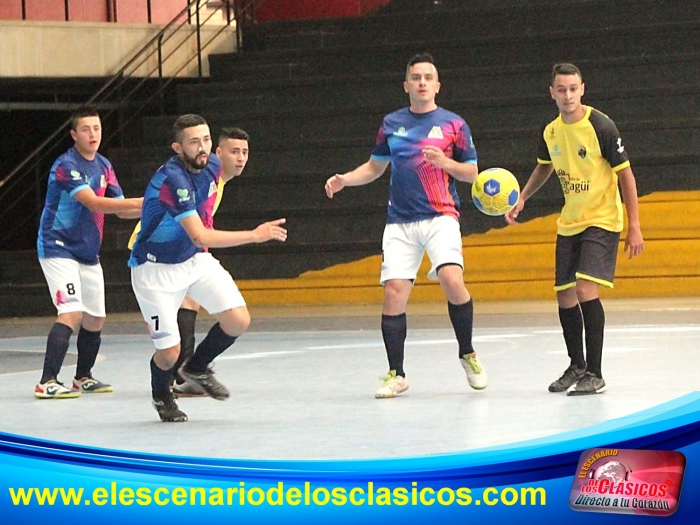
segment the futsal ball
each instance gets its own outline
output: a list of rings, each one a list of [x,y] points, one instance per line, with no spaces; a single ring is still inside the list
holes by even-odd
[[[472,185],[471,193],[474,204],[478,210],[487,215],[494,216],[502,216],[511,210],[515,205],[519,199],[520,191],[519,183],[513,174],[509,171],[503,168],[489,168],[478,174]]]

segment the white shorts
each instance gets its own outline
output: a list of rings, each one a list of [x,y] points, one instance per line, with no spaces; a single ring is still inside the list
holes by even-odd
[[[49,288],[52,300],[59,314],[75,312],[84,312],[95,317],[106,317],[103,269],[100,264],[89,265],[80,263],[74,259],[56,258],[39,259],[40,264]]]
[[[177,345],[180,341],[177,319],[177,313],[185,296],[188,295],[200,304],[211,314],[216,314],[229,309],[247,306],[232,277],[209,252],[199,252],[185,262],[174,264],[167,264],[147,262],[131,269],[131,279],[133,289],[156,349],[166,349]]]
[[[447,264],[456,264],[463,268],[464,264],[462,248],[462,240],[459,222],[450,216],[442,216],[410,223],[392,224],[386,224],[384,232],[382,246],[383,257],[380,281],[382,285],[388,280],[397,279],[415,280],[425,252],[427,252],[432,265],[428,275],[429,279],[437,280],[437,269],[441,266]]]

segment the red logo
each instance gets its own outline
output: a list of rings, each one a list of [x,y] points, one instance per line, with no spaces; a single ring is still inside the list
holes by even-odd
[[[687,458],[682,453],[674,451],[656,451],[603,448],[585,450],[581,455],[569,498],[569,505],[573,510],[627,514],[665,516],[672,514],[678,507],[681,488]]]

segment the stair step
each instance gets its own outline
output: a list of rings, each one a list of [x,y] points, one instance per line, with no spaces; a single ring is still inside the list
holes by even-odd
[[[422,2],[419,17],[414,10],[392,10],[358,18],[261,23],[252,27],[249,36],[255,39],[259,48],[278,50],[332,48],[351,45],[361,46],[369,42],[387,44],[398,42],[414,42],[417,34],[426,39],[436,34],[444,37],[446,27],[452,35],[468,35],[473,38],[497,35],[537,35],[542,33],[542,21],[547,20],[548,27],[560,30],[573,30],[584,28],[594,31],[641,26],[661,20],[691,21],[699,19],[697,11],[684,2],[661,3],[650,0],[626,0],[613,2],[597,0],[567,2],[567,9],[562,9],[560,3],[552,2],[495,4],[482,2],[439,2],[439,7],[433,2]]]
[[[575,62],[580,59],[602,59],[610,56],[610,49],[624,49],[627,56],[659,56],[672,54],[697,52],[696,42],[700,36],[700,22],[655,23],[641,27],[629,27],[595,31],[584,30],[552,31],[535,35],[508,35],[469,39],[456,33],[452,39],[418,42],[383,44],[372,44],[329,49],[255,53],[242,58],[234,55],[209,55],[211,75],[219,81],[235,79],[248,82],[260,79],[288,79],[326,75],[343,75],[351,71],[374,72],[391,71],[401,72],[407,61],[418,49],[441,50],[434,53],[439,68],[487,67],[497,63],[505,67],[527,63],[553,64],[563,57]],[[445,31],[440,34],[444,39]]]

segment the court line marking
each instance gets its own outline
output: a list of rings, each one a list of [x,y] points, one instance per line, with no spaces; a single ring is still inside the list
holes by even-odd
[[[351,349],[368,348],[380,346],[384,346],[383,341],[379,340],[373,342],[331,345],[309,346],[305,348],[312,350],[345,349]],[[491,335],[473,336],[474,342],[485,342],[527,337],[533,334],[525,334],[519,333],[517,334],[507,334]],[[449,339],[433,339],[416,341],[414,340],[407,340],[404,346],[422,346],[448,344],[453,344],[457,342],[454,337]]]

